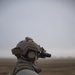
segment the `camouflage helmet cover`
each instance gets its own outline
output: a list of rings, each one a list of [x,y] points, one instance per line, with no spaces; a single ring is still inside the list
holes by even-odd
[[[32,38],[26,37],[25,40],[22,41],[17,44],[16,48],[20,48],[21,50],[22,51],[17,51],[16,49],[17,53],[21,52],[20,53],[25,55],[26,53],[29,49],[37,52],[40,52],[40,46],[34,42]],[[13,50],[12,53],[14,54],[16,53],[13,53]]]

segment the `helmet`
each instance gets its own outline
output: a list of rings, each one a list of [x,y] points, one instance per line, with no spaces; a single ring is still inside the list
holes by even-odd
[[[12,48],[12,53],[15,55],[21,55],[19,54],[24,55],[25,55],[29,49],[30,50],[37,52],[40,52],[40,46],[34,42],[32,38],[26,37],[25,40],[22,41],[18,43],[16,47],[13,49]]]

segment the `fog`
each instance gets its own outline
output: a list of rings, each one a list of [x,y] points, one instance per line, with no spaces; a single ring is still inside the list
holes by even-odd
[[[19,41],[24,40],[26,36],[33,38],[35,42],[36,42],[47,50],[47,52],[52,54],[52,56],[59,57],[75,57],[75,1],[73,0],[9,0],[1,0],[0,3],[0,57],[13,57],[12,52],[11,54],[11,49],[15,47]]]

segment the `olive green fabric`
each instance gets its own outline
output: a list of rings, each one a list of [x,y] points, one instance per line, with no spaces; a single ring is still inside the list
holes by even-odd
[[[23,66],[15,67],[13,68],[9,75],[15,75],[20,71],[24,69],[26,69],[33,70],[34,72],[34,70],[33,67],[26,65],[21,65]]]

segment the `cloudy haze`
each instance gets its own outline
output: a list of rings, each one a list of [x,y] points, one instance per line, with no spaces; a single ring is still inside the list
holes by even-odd
[[[11,49],[15,47],[18,42],[25,39],[26,36],[28,36],[34,39],[34,41],[35,41],[46,49],[47,51],[48,52],[52,54],[52,56],[62,57],[69,57],[67,56],[75,57],[75,0],[1,0],[0,3],[0,57],[13,57],[12,52],[11,54]]]

